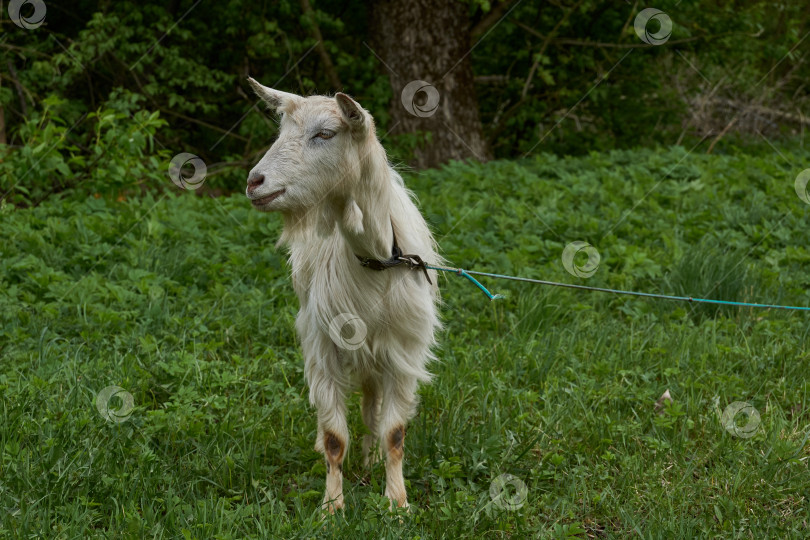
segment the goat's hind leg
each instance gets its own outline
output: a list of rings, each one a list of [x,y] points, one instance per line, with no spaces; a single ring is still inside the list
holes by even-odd
[[[365,435],[364,434],[362,446],[363,462],[364,467],[368,468],[378,461],[382,456],[382,448],[378,445],[379,435],[379,422],[381,402],[381,395],[379,386],[375,381],[367,380],[362,385],[363,398],[362,399],[362,417],[364,422],[370,433]]]

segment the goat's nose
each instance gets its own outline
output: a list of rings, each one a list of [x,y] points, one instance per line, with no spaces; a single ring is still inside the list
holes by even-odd
[[[258,187],[263,184],[265,179],[264,175],[260,174],[253,174],[248,180],[248,193],[252,193]]]

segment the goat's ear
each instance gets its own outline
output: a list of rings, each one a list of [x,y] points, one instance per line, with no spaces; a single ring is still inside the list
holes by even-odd
[[[352,130],[359,130],[364,127],[366,122],[364,113],[360,105],[350,97],[348,95],[341,93],[336,93],[335,98],[339,107],[344,120],[348,123]]]
[[[251,86],[258,97],[268,104],[273,110],[277,110],[287,103],[295,100],[299,97],[297,95],[276,90],[262,85],[252,78],[248,76],[248,81]]]

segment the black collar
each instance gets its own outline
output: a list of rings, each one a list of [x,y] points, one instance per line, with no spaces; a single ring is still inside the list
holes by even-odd
[[[381,260],[355,255],[360,262],[361,266],[377,271],[381,271],[404,264],[411,269],[418,268],[422,270],[429,284],[432,284],[427,271],[427,264],[417,255],[403,255],[401,248],[398,246],[392,222],[393,243],[392,250],[392,256],[386,260]]]

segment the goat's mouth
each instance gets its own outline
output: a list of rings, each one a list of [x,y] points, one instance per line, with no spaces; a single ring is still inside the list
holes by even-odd
[[[268,205],[270,203],[286,192],[286,189],[281,189],[266,196],[256,199],[251,200],[252,205],[256,207],[260,207]]]

